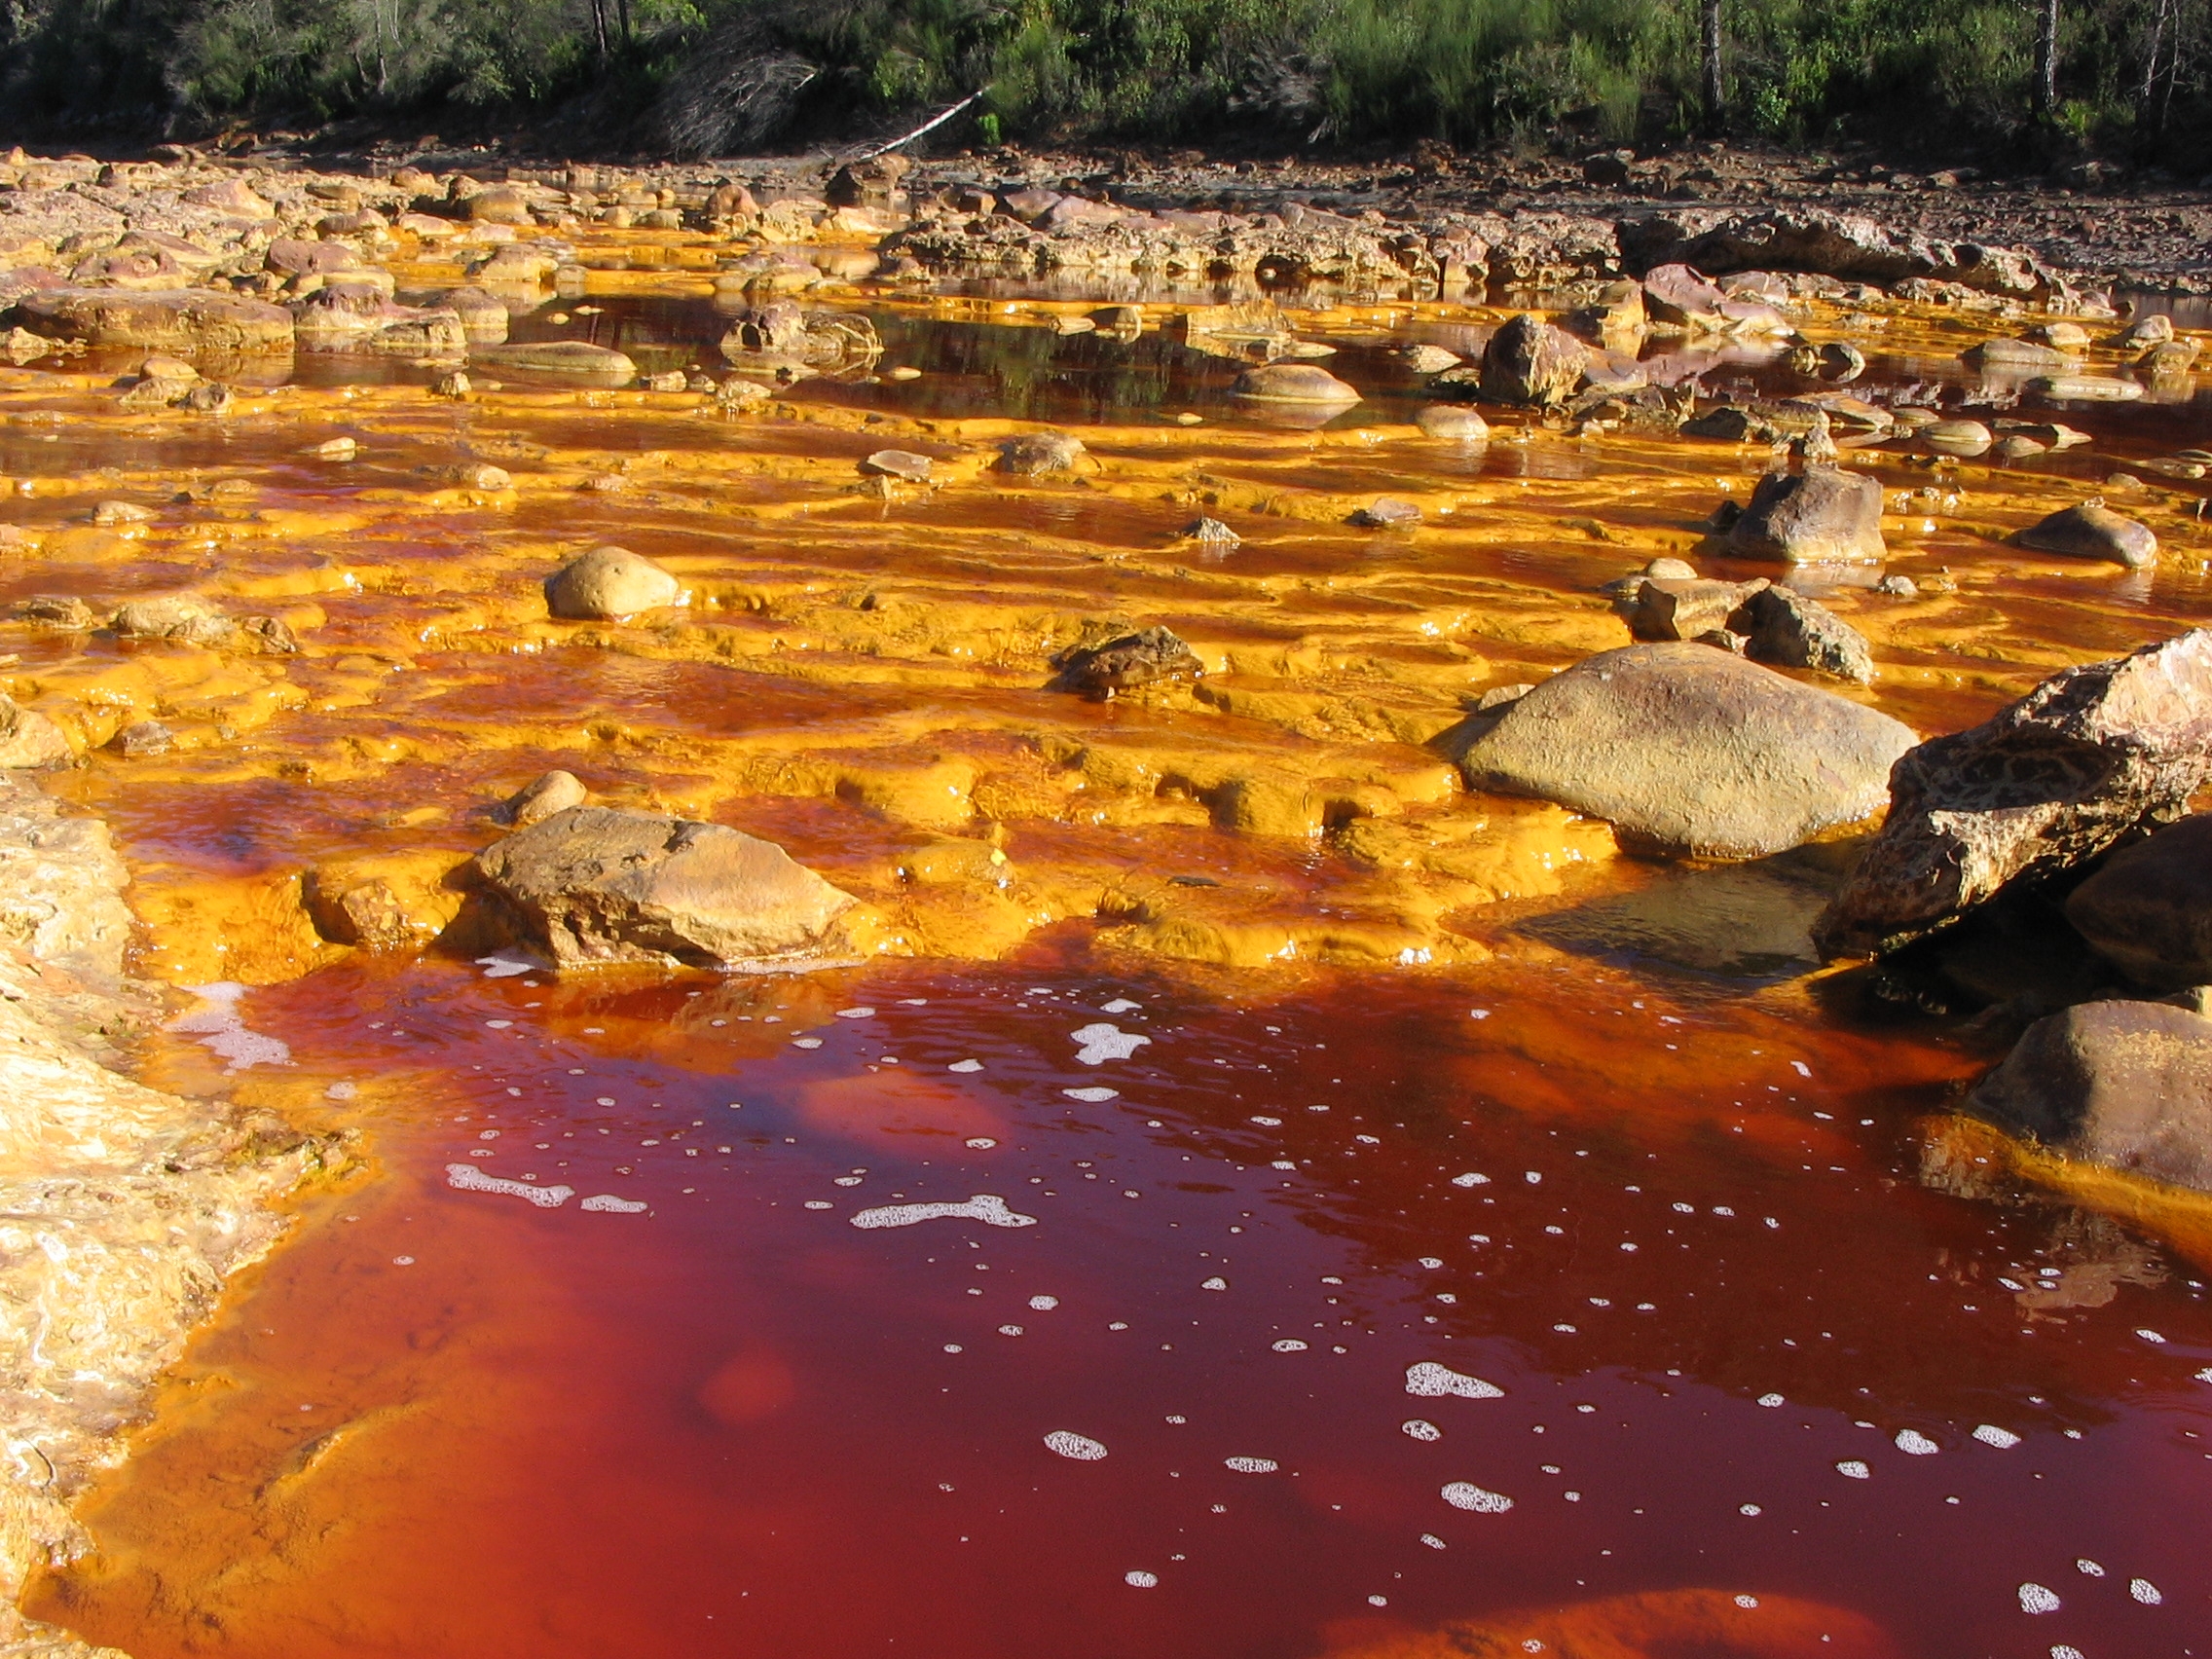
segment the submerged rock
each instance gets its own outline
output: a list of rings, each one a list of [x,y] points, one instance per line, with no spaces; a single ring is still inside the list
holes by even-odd
[[[1977,727],[1923,743],[1900,759],[1891,779],[1891,814],[1861,864],[1814,930],[1825,957],[1884,953],[1946,924],[2017,879],[2056,874],[2103,852],[2131,830],[2175,820],[2212,777],[2212,632],[2197,630],[2118,659],[2064,670]]]
[[[773,844],[720,826],[599,807],[576,805],[488,847],[474,865],[522,941],[547,952],[562,966],[626,962],[723,966],[801,963],[821,956],[830,926],[855,901]]]
[[[1877,712],[1701,645],[1677,643],[1635,645],[1595,655],[1529,691],[1458,757],[1469,787],[1538,796],[1612,822],[1623,845],[1696,857],[1750,858],[1784,851],[1836,826],[1862,820],[1881,810],[1890,766],[1915,740],[1908,727]]]
[[[1080,647],[1062,654],[1055,662],[1058,685],[1095,697],[1112,697],[1115,693],[1163,681],[1197,679],[1204,674],[1202,663],[1181,638],[1165,627],[1158,625],[1088,647]]]
[[[470,360],[486,366],[567,375],[615,385],[626,385],[637,377],[635,361],[621,351],[571,340],[509,345],[470,345]]]
[[[1035,476],[1072,471],[1088,453],[1083,442],[1071,434],[1055,431],[1043,431],[1016,435],[1001,442],[996,470],[1018,475]]]
[[[583,620],[620,619],[637,613],[682,604],[683,596],[681,585],[671,573],[647,559],[618,547],[607,546],[594,549],[571,561],[544,581],[544,591],[549,613],[558,618]]]
[[[2138,569],[2157,564],[2157,538],[2148,526],[2109,510],[2098,498],[2053,513],[2015,535],[2016,544],[2032,550],[2073,557],[2108,560]]]
[[[1983,1079],[1968,1100],[1969,1109],[2011,1132],[2059,1151],[2149,1179],[2212,1192],[2212,1018],[2166,1003],[2099,1000],[2071,1008],[2031,1024],[2007,1059]]]
[[[1354,511],[1349,517],[1349,523],[1360,528],[1404,528],[1419,523],[1422,518],[1421,509],[1416,504],[1396,498],[1379,497],[1367,505]]]
[[[2212,983],[2212,813],[2188,817],[2113,855],[2065,900],[2065,917],[2095,949],[2136,982],[2167,991]]]
[[[1727,539],[1731,550],[1744,556],[1806,563],[1880,563],[1888,553],[1880,529],[1882,490],[1875,478],[1830,466],[1810,466],[1801,474],[1766,473],[1754,488],[1751,502],[1729,530]]]

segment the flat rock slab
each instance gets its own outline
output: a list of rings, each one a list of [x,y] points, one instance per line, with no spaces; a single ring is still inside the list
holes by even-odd
[[[2077,1157],[2175,1186],[2212,1192],[2212,1019],[2169,1004],[2105,1000],[2079,1005],[2030,1025],[2007,1059],[1984,1079],[1969,1098],[1969,1109],[2015,1134]]]
[[[565,966],[632,962],[701,966],[796,966],[820,959],[828,930],[855,901],[771,843],[720,826],[601,807],[576,805],[488,847],[474,864],[522,938]]]
[[[1786,850],[1833,827],[1862,820],[1882,810],[1891,766],[1916,740],[1910,729],[1886,715],[1702,645],[1661,642],[1600,653],[1533,688],[1467,748],[1459,759],[1469,787],[1537,796],[1612,822],[1624,845],[1672,855],[1751,859]]]
[[[2196,630],[2124,657],[2064,670],[1977,727],[1921,744],[1899,761],[1893,776],[1890,816],[1855,872],[1814,930],[1815,940],[1826,958],[1886,952],[1944,926],[2016,879],[2053,875],[2101,854],[2137,827],[2168,823],[2182,816],[2191,796],[2212,780],[2212,631]]]
[[[81,339],[94,347],[131,347],[189,355],[201,351],[279,355],[294,350],[294,323],[290,313],[280,306],[216,290],[138,291],[60,288],[30,293],[16,303],[21,325],[41,337]]]
[[[573,376],[610,384],[626,384],[637,377],[636,364],[626,353],[581,342],[544,342],[528,344],[473,346],[470,350],[471,360],[478,364],[508,369]]]

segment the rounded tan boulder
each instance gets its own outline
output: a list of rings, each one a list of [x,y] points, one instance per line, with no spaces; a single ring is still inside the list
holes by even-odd
[[[1315,365],[1297,363],[1274,363],[1251,369],[1240,375],[1233,388],[1234,396],[1245,400],[1317,405],[1349,405],[1361,401],[1359,390]]]
[[[558,618],[577,620],[616,619],[682,604],[684,596],[678,579],[656,564],[619,547],[603,545],[571,561],[545,581],[544,590],[549,613]]]

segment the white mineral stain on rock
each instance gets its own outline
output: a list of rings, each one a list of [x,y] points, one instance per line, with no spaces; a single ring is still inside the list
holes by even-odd
[[[446,1166],[448,1186],[458,1190],[491,1193],[523,1198],[532,1204],[543,1208],[558,1207],[573,1195],[573,1189],[566,1185],[540,1185],[488,1176],[473,1165],[454,1161]]]
[[[848,1219],[853,1227],[869,1230],[911,1226],[931,1219],[955,1218],[977,1220],[995,1227],[1018,1228],[1035,1225],[1037,1218],[1013,1212],[1002,1198],[989,1195],[977,1195],[963,1202],[926,1202],[874,1207],[857,1212]]]
[[[1419,1362],[1409,1367],[1406,1373],[1405,1388],[1409,1394],[1423,1397],[1440,1397],[1451,1396],[1473,1399],[1503,1398],[1504,1390],[1493,1384],[1477,1378],[1456,1372],[1436,1362]]]

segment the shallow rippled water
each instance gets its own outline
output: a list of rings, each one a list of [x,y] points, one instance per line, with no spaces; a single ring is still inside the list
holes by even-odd
[[[428,413],[408,373],[318,365],[270,426],[106,428],[51,368],[14,376],[0,459],[46,548],[0,571],[0,597],[213,582],[234,608],[312,603],[302,660],[223,664],[10,628],[15,690],[92,737],[160,706],[184,739],[161,760],[95,759],[60,787],[109,818],[139,877],[150,969],[206,998],[151,1054],[150,1078],[363,1128],[374,1171],[304,1199],[295,1240],[237,1287],[168,1385],[133,1458],[84,1502],[98,1553],[34,1587],[31,1610],[142,1658],[642,1654],[1252,1659],[1479,1653],[2142,1659],[2212,1651],[2211,1256],[2049,1198],[1960,1197],[1921,1174],[1926,1124],[1991,1054],[1956,1023],[1867,1012],[1847,985],[1811,980],[1803,930],[1837,867],[1826,848],[1740,869],[1676,870],[1615,859],[1604,831],[1543,807],[1423,796],[1458,698],[1621,641],[1594,584],[1697,538],[1690,520],[1764,455],[1686,442],[1499,438],[1485,455],[1410,437],[1416,387],[1382,348],[1469,326],[1409,308],[1345,322],[1334,369],[1373,394],[1317,439],[1242,421],[1220,402],[1235,366],[1149,335],[1137,346],[915,315],[879,317],[912,383],[807,383],[785,419],[722,425],[675,404],[584,404],[552,389]],[[544,974],[513,954],[384,961],[323,944],[299,910],[300,869],[353,859],[439,917],[442,872],[496,834],[482,808],[546,764],[571,764],[609,799],[694,811],[769,835],[864,897],[921,957],[795,977]],[[1959,572],[1957,599],[1849,612],[1876,638],[1883,705],[1930,732],[1969,723],[2046,672],[2202,618],[2206,547],[2189,489],[2156,497],[2169,558],[2155,581],[2023,558],[1986,538],[2114,467],[2204,441],[2194,403],[2068,415],[2099,441],[2028,476],[1946,468],[1967,503],[1891,519],[1900,571]],[[1227,659],[1203,706],[1095,708],[1036,690],[1038,643],[1085,604],[1181,626]],[[1106,463],[1093,486],[956,484],[934,499],[853,500],[851,461],[912,434],[973,450],[1008,417],[1070,424]],[[709,598],[681,627],[563,633],[533,611],[532,585],[562,547],[611,536],[669,562]],[[1299,836],[1239,831],[1207,795],[1239,766],[1319,775],[1353,755],[1397,804]],[[584,330],[657,368],[697,360],[721,324],[707,300],[608,300]],[[1344,530],[1337,505],[1385,492],[1442,505],[1411,539]],[[517,498],[492,505],[414,473],[460,453],[513,467]],[[118,492],[166,504],[142,538],[92,534],[81,509]],[[1232,516],[1246,546],[1214,564],[1165,539],[1199,509]],[[296,454],[344,426],[379,449],[349,470]],[[163,494],[223,475],[249,480],[237,506]],[[1937,376],[1934,355],[1884,359],[1870,385]],[[961,865],[987,818],[1010,874]],[[1775,390],[1783,371],[1750,360],[1707,377]],[[635,494],[571,488],[627,457]]]

